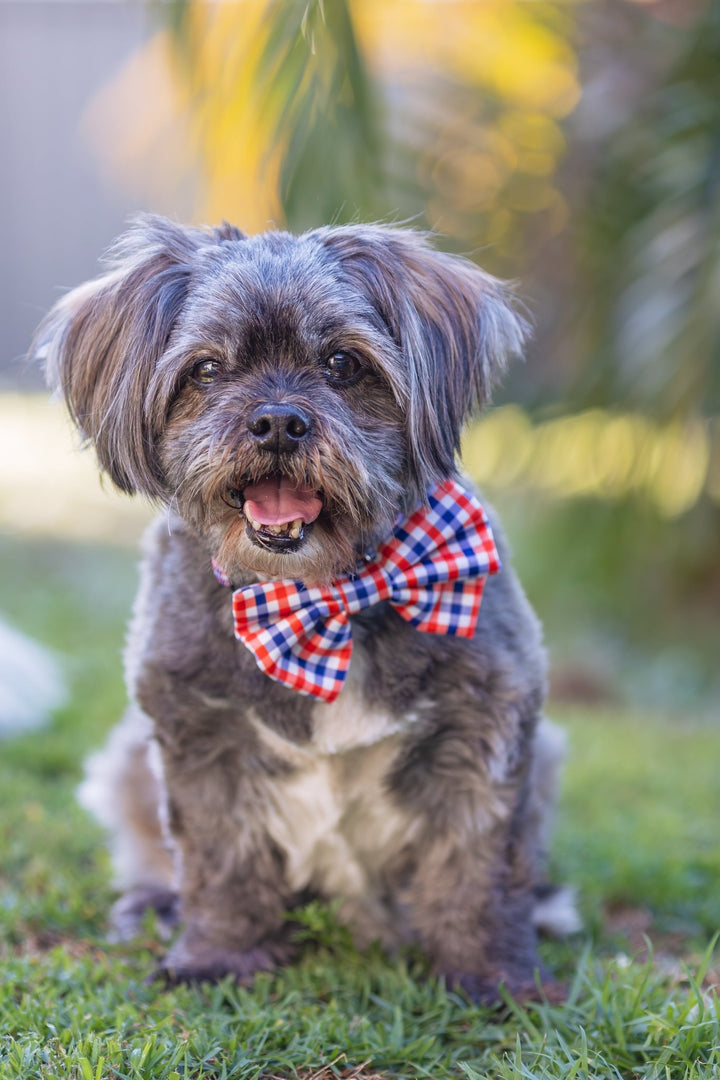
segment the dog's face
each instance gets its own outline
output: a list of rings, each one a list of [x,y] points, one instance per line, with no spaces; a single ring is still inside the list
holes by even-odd
[[[389,533],[398,514],[416,507],[432,484],[454,474],[462,424],[484,401],[508,354],[519,351],[526,329],[501,285],[467,261],[436,252],[416,232],[377,226],[349,226],[316,230],[298,237],[279,232],[247,237],[227,225],[211,231],[181,227],[158,217],[143,217],[114,245],[106,275],[70,293],[48,316],[38,334],[38,351],[45,355],[50,381],[62,390],[78,426],[94,444],[101,465],[122,490],[143,492],[172,506],[208,539],[212,552],[231,577],[240,572],[323,583],[348,570]]]

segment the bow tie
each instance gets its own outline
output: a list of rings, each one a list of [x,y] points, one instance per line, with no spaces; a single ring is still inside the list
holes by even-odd
[[[336,579],[329,587],[306,587],[300,582],[282,580],[240,587],[233,592],[234,635],[250,649],[259,667],[272,678],[301,693],[331,702],[338,697],[348,672],[352,650],[350,615],[387,600],[403,619],[421,631],[470,638],[474,635],[486,576],[500,570],[499,558],[488,521],[481,504],[458,483],[449,479],[430,491],[427,504],[399,523],[372,561],[360,567],[356,573]],[[216,574],[222,585],[230,583],[216,566]]]

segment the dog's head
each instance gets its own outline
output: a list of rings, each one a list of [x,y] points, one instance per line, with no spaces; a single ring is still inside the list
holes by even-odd
[[[409,230],[380,226],[325,227],[296,237],[279,231],[248,238],[229,225],[207,231],[148,216],[140,218],[110,251],[105,275],[71,292],[50,312],[38,333],[36,349],[45,357],[49,379],[64,395],[78,427],[94,444],[101,466],[122,491],[143,493],[171,505],[207,537],[213,553],[231,576],[239,571],[322,583],[347,570],[390,531],[399,513],[414,509],[434,483],[454,474],[463,422],[484,403],[508,355],[520,351],[526,328],[502,285],[468,261],[435,251],[424,237]]]

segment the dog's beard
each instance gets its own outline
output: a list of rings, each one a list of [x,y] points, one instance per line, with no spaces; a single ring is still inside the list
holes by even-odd
[[[321,436],[291,453],[273,453],[254,448],[238,423],[219,423],[206,416],[202,420],[179,417],[169,423],[160,452],[171,491],[170,500],[182,517],[207,537],[213,556],[230,579],[294,579],[310,585],[329,584],[334,578],[352,571],[393,529],[404,495],[402,468],[404,454],[398,426],[346,432],[346,438],[333,441]]]

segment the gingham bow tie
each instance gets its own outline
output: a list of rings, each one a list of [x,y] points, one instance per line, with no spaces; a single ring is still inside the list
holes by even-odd
[[[405,620],[424,632],[472,637],[477,623],[485,578],[499,570],[500,564],[489,523],[479,502],[453,480],[447,480],[431,491],[426,505],[398,524],[375,558],[352,575],[336,579],[330,587],[306,587],[298,581],[276,581],[241,587],[233,592],[235,636],[251,650],[259,667],[273,679],[307,695],[332,703],[340,693],[349,667],[352,650],[350,615],[387,600]],[[229,583],[216,569],[220,582]]]

